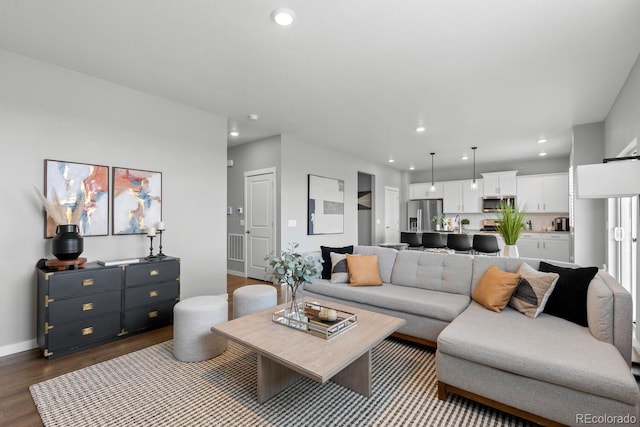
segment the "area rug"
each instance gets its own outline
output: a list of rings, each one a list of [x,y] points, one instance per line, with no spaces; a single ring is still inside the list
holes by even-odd
[[[393,339],[384,341],[373,350],[372,396],[368,398],[332,382],[321,384],[304,378],[261,405],[256,400],[256,355],[238,344],[229,342],[228,350],[220,356],[209,361],[185,363],[173,359],[172,340],[48,380],[31,386],[30,391],[45,426],[353,426],[386,426],[390,425],[433,426],[528,426],[523,420],[456,396],[450,396],[447,402],[438,401],[435,371],[435,354],[432,350]]]

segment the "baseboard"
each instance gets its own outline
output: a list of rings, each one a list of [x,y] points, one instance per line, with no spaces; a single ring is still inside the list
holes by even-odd
[[[37,348],[37,341],[34,339],[30,340],[21,342],[7,345],[0,347],[0,357],[2,357],[21,352]]]
[[[245,273],[243,272],[231,270],[227,270],[227,274],[233,275],[241,277],[247,277]]]

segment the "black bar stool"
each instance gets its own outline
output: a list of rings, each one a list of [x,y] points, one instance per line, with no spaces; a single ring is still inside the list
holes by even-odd
[[[447,247],[457,252],[464,252],[469,253],[472,249],[472,241],[469,235],[460,233],[449,233],[447,236]]]
[[[408,244],[410,249],[413,248],[419,248],[422,246],[422,242],[421,233],[411,232],[401,232],[401,243],[406,243]]]
[[[474,252],[484,254],[490,254],[497,255],[500,250],[496,236],[492,235],[476,234],[473,237],[473,243],[472,245]]]
[[[426,232],[422,234],[422,246],[425,248],[442,248],[446,247],[446,242],[443,238],[443,234],[439,233]]]

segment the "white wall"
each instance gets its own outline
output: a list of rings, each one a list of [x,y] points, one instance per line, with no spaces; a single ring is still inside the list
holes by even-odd
[[[616,157],[630,143],[637,138],[640,143],[640,56],[638,56],[636,62],[605,120],[605,151],[606,157]]]
[[[281,245],[286,246],[288,242],[296,242],[300,244],[299,250],[304,251],[319,250],[320,245],[337,246],[357,244],[358,232],[357,215],[357,180],[358,172],[364,172],[375,176],[375,192],[374,197],[375,217],[380,223],[375,226],[375,243],[384,242],[384,186],[401,188],[401,172],[391,168],[360,160],[319,146],[301,142],[290,136],[282,135],[281,217]],[[307,174],[311,174],[344,180],[345,203],[344,234],[334,234],[307,236]],[[288,220],[296,220],[297,227],[288,227]]]
[[[574,223],[573,234],[574,262],[578,265],[603,267],[606,262],[607,231],[606,224],[606,199],[579,199],[574,197]],[[571,160],[574,172],[577,165],[600,163],[604,156],[604,122],[573,126],[573,138]]]
[[[0,247],[0,271],[4,272],[0,286],[0,356],[35,347],[36,316],[35,265],[39,258],[51,258],[50,241],[43,238],[43,217],[32,186],[43,188],[43,159],[53,159],[161,171],[163,180],[163,217],[168,229],[163,239],[164,252],[181,258],[181,296],[226,293],[225,203],[226,199],[226,120],[218,116],[12,53],[0,49],[0,148],[4,165],[0,170],[0,191],[3,203],[0,216],[3,229]],[[142,236],[103,236],[84,238],[84,255],[89,260],[140,257],[148,254],[148,239]]]

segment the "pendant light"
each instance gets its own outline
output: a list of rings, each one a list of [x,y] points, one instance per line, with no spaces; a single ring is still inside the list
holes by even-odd
[[[472,151],[473,149],[473,173],[471,186],[471,190],[477,190],[478,187],[476,177],[476,152],[477,146],[471,147]]]
[[[433,152],[430,153],[431,157],[431,181],[431,187],[429,191],[431,192],[435,192],[436,190],[435,184],[434,181],[434,157],[435,153]]]

